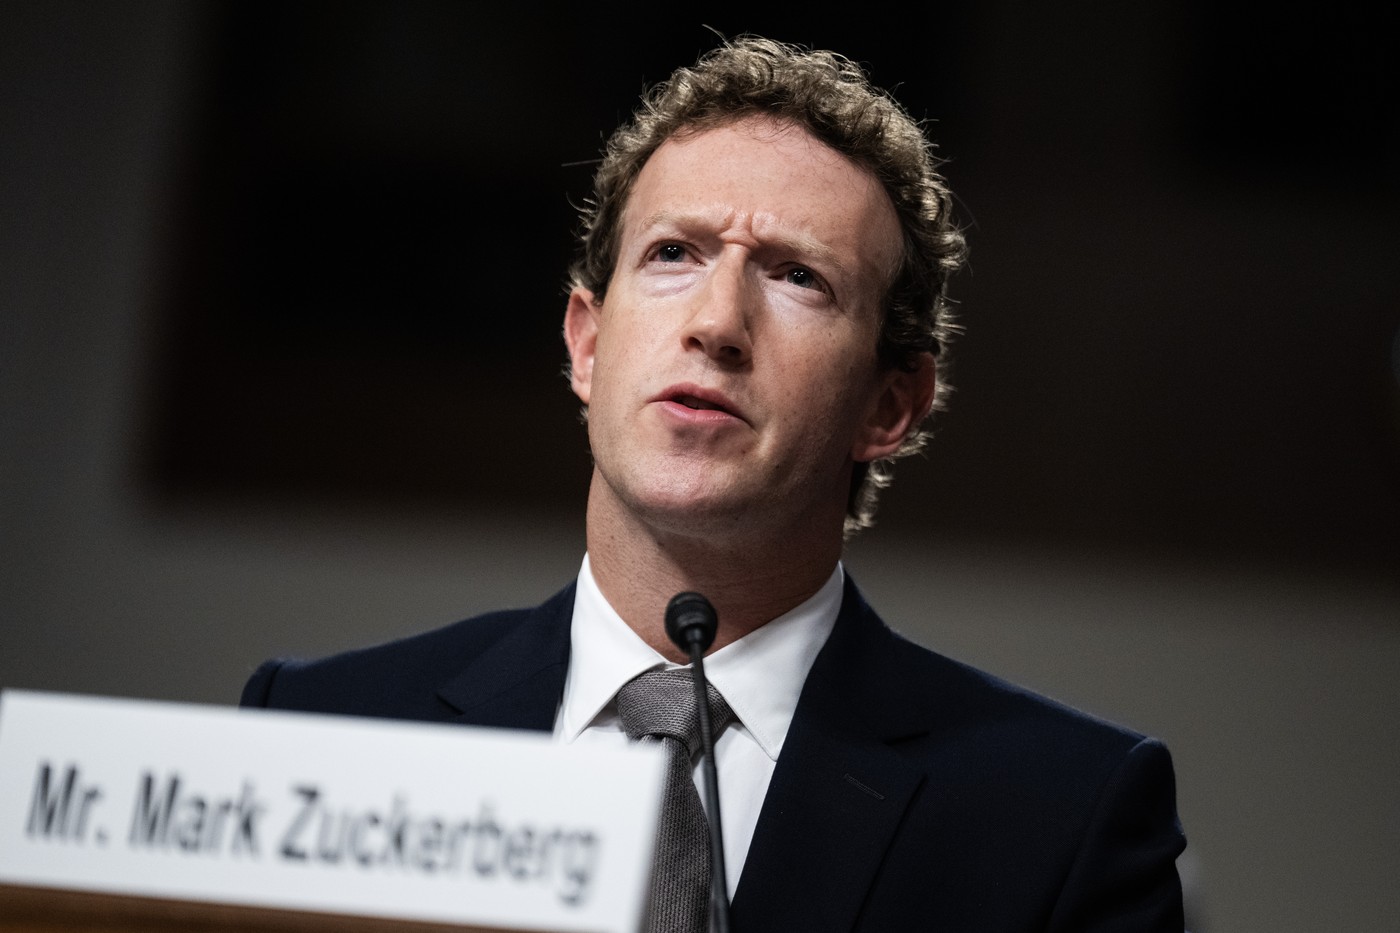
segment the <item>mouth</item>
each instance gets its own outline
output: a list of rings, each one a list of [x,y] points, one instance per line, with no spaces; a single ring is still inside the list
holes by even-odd
[[[716,404],[704,399],[692,395],[683,394],[672,397],[672,401],[691,409],[696,410],[710,410],[727,411],[724,406]]]
[[[713,412],[742,420],[746,420],[736,405],[721,393],[701,387],[686,384],[672,386],[658,395],[653,401],[665,403],[693,412]]]

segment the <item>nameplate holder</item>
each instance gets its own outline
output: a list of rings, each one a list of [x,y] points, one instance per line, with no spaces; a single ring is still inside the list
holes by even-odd
[[[537,733],[7,690],[0,697],[0,884],[503,929],[635,933],[644,907],[662,790],[664,759],[657,747],[606,748],[559,746]]]

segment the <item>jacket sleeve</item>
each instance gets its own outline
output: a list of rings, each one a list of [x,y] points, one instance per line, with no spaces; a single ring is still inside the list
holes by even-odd
[[[243,707],[268,707],[274,679],[283,665],[283,660],[275,659],[262,663],[245,685],[241,697],[239,705]]]
[[[1161,743],[1146,738],[1132,748],[1104,788],[1051,917],[1049,932],[1059,933],[1181,933],[1184,927],[1182,893],[1175,862],[1186,843],[1176,812],[1174,775],[1169,754]]]

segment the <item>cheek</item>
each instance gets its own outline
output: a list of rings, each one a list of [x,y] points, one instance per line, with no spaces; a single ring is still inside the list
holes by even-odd
[[[828,328],[803,340],[789,341],[788,350],[778,362],[793,384],[793,390],[805,393],[813,404],[820,404],[828,411],[838,411],[855,396],[861,395],[868,390],[876,362],[873,350],[867,354],[856,349],[857,342],[854,336],[842,329]]]
[[[642,322],[629,314],[613,312],[600,327],[595,346],[595,355],[591,379],[592,385],[593,405],[613,403],[623,396],[644,386],[657,358],[656,347],[657,337],[653,329],[641,326]]]
[[[602,356],[605,347],[611,365],[635,356],[638,350],[653,347],[657,340],[661,325],[665,318],[665,306],[656,302],[639,301],[633,294],[617,295],[618,300],[610,304],[600,321],[598,335],[599,352]]]
[[[843,459],[867,422],[875,391],[873,372],[875,365],[873,359],[842,357],[835,361],[828,358],[823,365],[811,371],[806,385],[794,387],[794,393],[803,405],[798,414],[808,421],[814,432],[809,441],[811,446],[825,448]]]

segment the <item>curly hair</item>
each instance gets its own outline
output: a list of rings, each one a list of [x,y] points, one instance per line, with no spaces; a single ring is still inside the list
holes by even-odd
[[[883,316],[876,350],[881,366],[917,370],[921,354],[931,353],[938,364],[933,410],[943,409],[950,388],[944,377],[945,347],[956,330],[946,284],[965,259],[965,241],[952,216],[952,194],[938,170],[940,163],[920,125],[888,93],[872,85],[862,67],[838,54],[747,36],[728,41],[647,91],[633,117],[610,136],[593,180],[593,195],[582,205],[577,258],[569,269],[571,285],[587,288],[602,302],[616,263],[624,208],[643,165],[667,139],[729,125],[759,115],[798,126],[872,173],[882,183],[896,211],[903,237],[902,258],[882,300]],[[930,436],[926,420],[912,425],[895,457],[856,465],[847,504],[846,536],[872,524],[879,491],[891,481],[893,459],[919,451]]]

